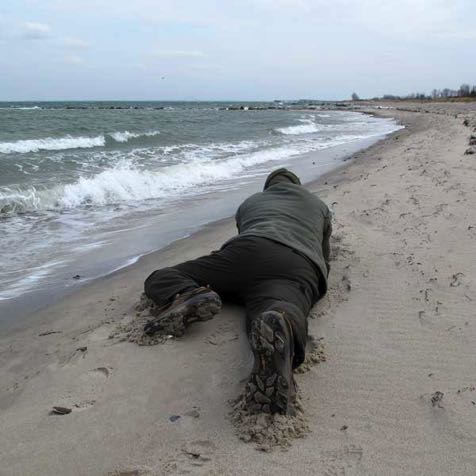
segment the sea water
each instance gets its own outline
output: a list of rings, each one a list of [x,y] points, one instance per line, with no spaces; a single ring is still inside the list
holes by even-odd
[[[341,163],[345,156],[342,152],[346,146],[364,145],[399,128],[393,120],[377,118],[350,111],[310,110],[289,110],[262,103],[240,108],[233,103],[95,102],[0,103],[0,321],[14,319],[24,311],[31,311],[45,303],[45,296],[57,297],[79,285],[135,262],[138,257],[191,233],[203,224],[231,215],[246,195],[260,189],[266,175],[277,167],[288,166],[301,175],[303,182],[308,182]]]

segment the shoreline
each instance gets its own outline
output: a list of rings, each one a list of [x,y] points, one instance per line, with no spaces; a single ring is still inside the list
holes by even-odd
[[[472,345],[476,337],[472,299],[476,286],[475,239],[476,212],[468,205],[476,199],[474,184],[476,169],[472,156],[463,155],[471,132],[458,112],[447,108],[447,114],[388,110],[372,111],[404,122],[405,127],[357,154],[340,167],[307,185],[334,209],[333,258],[329,292],[313,309],[309,323],[311,333],[321,339],[325,360],[297,377],[310,436],[290,441],[285,453],[277,450],[264,453],[239,440],[230,421],[228,401],[239,394],[252,364],[240,308],[227,305],[214,320],[191,326],[186,337],[146,348],[109,337],[122,322],[133,319],[143,280],[154,269],[210,252],[235,233],[232,217],[210,224],[191,236],[141,258],[137,263],[100,280],[38,313],[33,323],[0,339],[0,423],[4,431],[0,438],[0,474],[114,475],[199,474],[335,474],[473,474],[476,463],[474,416],[474,370],[476,362]],[[47,415],[53,405],[74,408],[70,415]]]
[[[106,271],[99,267],[89,269],[89,274],[80,273],[81,277],[75,281],[64,276],[64,281],[61,288],[57,289],[52,285],[37,289],[27,290],[23,297],[15,297],[0,302],[0,308],[3,315],[11,314],[15,315],[15,319],[0,319],[0,329],[7,332],[11,328],[19,328],[31,324],[32,316],[41,312],[60,301],[74,295],[82,288],[94,286],[113,275],[118,271],[126,270],[133,266],[145,256],[158,252],[180,240],[190,238],[205,227],[214,223],[233,216],[234,212],[224,217],[212,218],[207,221],[200,220],[185,237],[178,235],[152,251],[138,252],[137,256],[124,258],[123,263],[117,260],[117,266],[110,270]],[[314,166],[306,166],[306,172],[315,173],[315,167],[325,169],[323,173],[316,179],[306,182],[306,186],[311,186],[319,181],[321,177],[330,175],[344,165],[359,152],[367,150],[378,142],[394,133],[390,133],[385,136],[373,136],[324,149],[303,153],[297,158],[298,162],[314,164],[314,160],[325,163]],[[73,266],[70,273],[71,277],[79,275]],[[256,190],[248,185],[244,189],[249,189],[249,193],[254,193]],[[241,200],[240,198],[233,207],[236,208]],[[338,161],[337,165],[330,165],[333,161]]]

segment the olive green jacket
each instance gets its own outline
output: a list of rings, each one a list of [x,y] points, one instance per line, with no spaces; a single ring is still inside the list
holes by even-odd
[[[331,212],[325,203],[302,186],[291,183],[282,182],[271,186],[264,191],[252,195],[242,203],[236,213],[236,223],[240,236],[258,236],[267,238],[285,245],[295,250],[310,259],[317,267],[322,275],[319,284],[319,288],[322,296],[327,290],[327,277],[330,269],[329,260],[330,249],[329,240],[332,232],[331,219]]]

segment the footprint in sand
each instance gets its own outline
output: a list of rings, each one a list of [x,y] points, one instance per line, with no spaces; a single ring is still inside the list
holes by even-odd
[[[130,469],[126,470],[118,470],[108,473],[108,476],[146,476],[154,474],[152,473],[146,469]]]
[[[88,351],[87,346],[79,346],[74,350],[66,355],[59,356],[58,362],[61,367],[64,367],[71,364],[74,364],[86,357]]]
[[[71,410],[70,412],[61,413],[63,416],[72,412],[83,411],[89,409],[99,400],[104,390],[108,380],[111,375],[113,368],[109,366],[102,366],[90,370],[80,375],[74,382],[73,387],[68,389],[67,393],[57,402],[54,402],[54,406]],[[53,411],[53,414],[58,414],[58,412]]]
[[[239,337],[238,334],[231,332],[228,330],[219,330],[209,335],[205,340],[206,343],[216,346],[222,345],[232,341],[238,340]]]
[[[336,450],[327,451],[323,453],[320,459],[322,474],[326,476],[344,476],[347,474],[353,474],[357,472],[364,453],[363,448],[352,445],[351,446]]]

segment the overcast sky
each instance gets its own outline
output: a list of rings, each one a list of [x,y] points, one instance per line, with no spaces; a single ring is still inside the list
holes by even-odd
[[[387,93],[402,94],[419,91],[428,93],[434,88],[458,88],[462,82],[476,83],[476,0],[113,0],[0,0],[0,100],[51,100],[74,99],[243,100],[308,98],[346,99],[355,91],[363,98]]]

